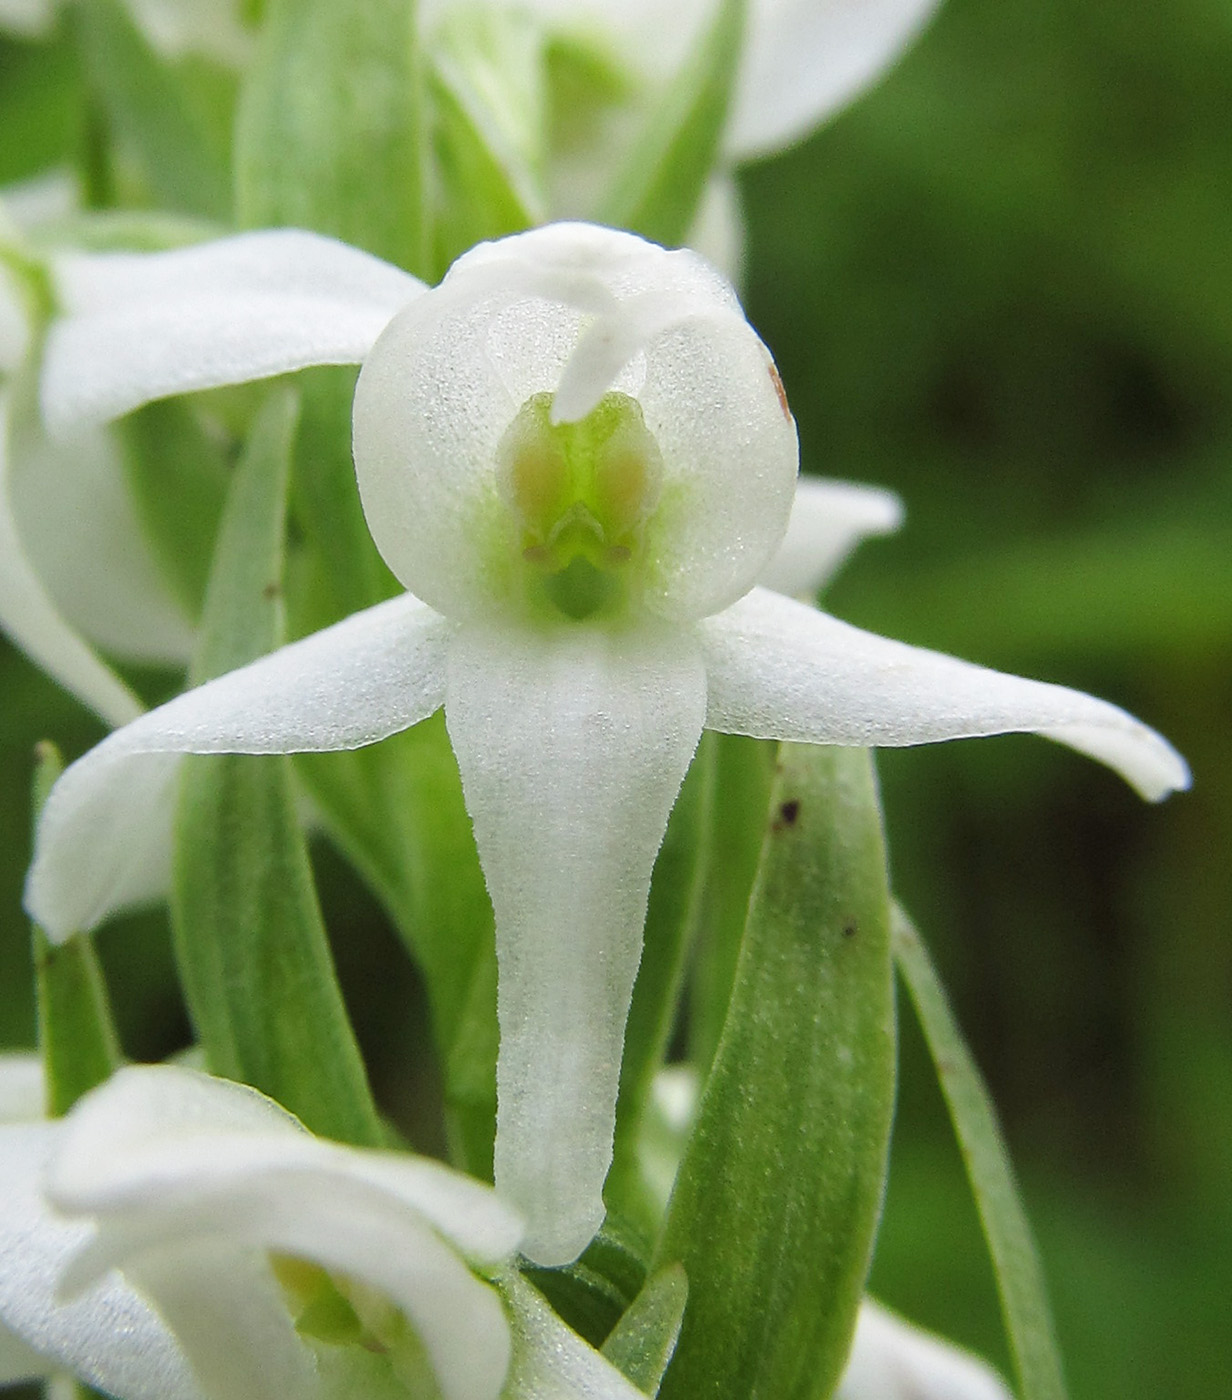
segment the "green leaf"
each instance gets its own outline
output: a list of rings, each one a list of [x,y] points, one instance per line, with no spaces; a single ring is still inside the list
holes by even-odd
[[[610,1213],[624,1217],[651,1237],[657,1232],[658,1212],[653,1196],[643,1180],[640,1149],[643,1125],[656,1073],[663,1064],[676,1016],[687,955],[702,901],[706,873],[705,842],[710,822],[716,734],[705,734],[674,806],[654,870],[646,921],[643,951],[627,1024],[616,1115],[614,1155],[603,1194]]]
[[[440,714],[400,734],[353,753],[297,755],[297,768],[322,811],[332,836],[382,901],[425,978],[442,1070],[451,1160],[474,1175],[491,1180],[496,1095],[495,1074],[497,1043],[494,924],[456,765]]]
[[[119,0],[89,0],[77,8],[86,74],[124,155],[135,158],[148,189],[134,192],[160,207],[225,220],[230,216],[231,195],[228,174],[234,79],[222,69],[193,58],[171,63],[156,55]]]
[[[546,61],[542,31],[530,16],[513,10],[475,8],[448,13],[432,55],[431,84],[435,118],[434,145],[440,202],[437,214],[437,272],[443,272],[459,254],[478,242],[521,230],[547,219],[547,204],[543,181],[548,122]]]
[[[684,1317],[688,1294],[688,1282],[683,1267],[673,1263],[650,1278],[603,1345],[602,1354],[645,1394],[652,1396],[656,1394],[674,1350]]]
[[[708,1400],[735,1395],[753,1400],[822,1400],[830,1395],[844,1365],[861,1297],[884,1187],[895,1078],[894,1018],[885,855],[871,756],[864,750],[783,744],[763,852],[724,1030],[673,1194],[655,1266],[682,1261],[689,1281],[689,1302],[681,1335],[660,1394],[674,1400]]]
[[[920,936],[905,912],[895,905],[891,927],[895,962],[910,995],[931,1053],[959,1143],[992,1258],[1022,1400],[1064,1400],[1066,1392],[1042,1270],[995,1109],[979,1071],[957,1025],[937,973]]]
[[[298,1115],[313,1131],[342,1140],[374,1145],[384,1138],[337,982],[298,821],[290,760],[282,756],[190,756],[185,760],[176,815],[172,918],[176,951],[189,1009],[212,1071],[255,1085]],[[281,636],[280,582],[287,479],[298,405],[294,393],[281,384],[271,390],[258,416],[228,497],[215,554],[192,678],[199,681],[245,663],[276,645]]]
[[[705,187],[719,156],[745,33],[747,0],[720,0],[710,25],[680,73],[667,85],[661,100],[613,183],[596,216],[600,222],[629,229],[668,246],[684,242],[700,207]]]
[[[123,421],[126,474],[141,523],[153,553],[174,596],[191,620],[199,619],[203,605],[216,533],[228,485],[228,473],[224,455],[218,444],[204,432],[191,406],[182,400],[174,399],[148,405]]]
[[[62,945],[53,945],[37,925],[32,929],[39,1047],[43,1062],[47,1113],[53,1117],[63,1116],[81,1096],[107,1079],[123,1060],[113,1023],[106,988],[90,936],[80,933]],[[44,742],[37,747],[33,805],[36,819],[63,765],[55,746]]]
[[[689,1025],[689,1058],[704,1077],[713,1060],[726,1015],[762,845],[774,771],[775,745],[743,736],[713,733],[703,736],[703,743],[713,746],[713,796],[710,807],[696,951],[691,985]]]
[[[330,367],[303,370],[296,380],[301,393],[301,416],[295,444],[291,493],[294,516],[315,555],[329,602],[324,615],[294,620],[310,631],[402,592],[402,588],[383,561],[368,530],[356,484],[351,447],[351,410],[357,371],[350,367]]]
[[[430,230],[423,196],[427,146],[414,0],[364,0],[364,4],[342,4],[335,0],[269,0],[256,57],[241,92],[236,131],[236,213],[242,227],[296,226],[332,235],[424,276],[429,272]]]
[[[557,1314],[593,1347],[599,1348],[618,1325],[645,1285],[647,1272],[644,1242],[638,1234],[629,1231],[622,1222],[609,1216],[579,1259],[561,1268],[524,1267],[523,1273],[552,1304]]]
[[[446,1122],[452,1161],[475,1176],[491,1179],[495,1113],[496,979],[493,920],[455,761],[440,715],[380,743],[351,752],[296,755],[295,768],[319,807],[332,838],[379,897],[425,978],[444,1083]],[[382,600],[400,589],[373,546],[360,505],[350,454],[350,407],[355,371],[321,368],[299,376],[305,405],[295,447],[293,494],[297,524],[303,529],[305,569],[290,592],[295,630],[303,634]]]

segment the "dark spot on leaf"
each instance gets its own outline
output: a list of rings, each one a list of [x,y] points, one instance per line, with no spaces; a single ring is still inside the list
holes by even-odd
[[[771,828],[773,832],[777,833],[794,826],[798,818],[801,803],[796,799],[789,799],[780,805],[778,816],[772,823]]]
[[[268,582],[262,590],[264,599],[271,601],[279,596],[281,592],[281,585],[277,580]]]
[[[850,920],[845,922],[842,928],[842,934],[844,938],[849,939],[855,937],[858,931],[858,926],[855,920]]]

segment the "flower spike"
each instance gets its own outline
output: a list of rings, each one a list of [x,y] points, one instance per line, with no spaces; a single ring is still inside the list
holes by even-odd
[[[458,260],[440,287],[391,306],[408,289],[394,272],[388,322],[365,355],[354,404],[354,460],[367,521],[382,555],[410,593],[211,683],[131,725],[67,771],[46,806],[27,894],[28,907],[53,933],[102,916],[125,890],[123,825],[182,752],[303,750],[355,746],[419,721],[443,702],[496,918],[500,968],[497,1183],[527,1220],[526,1252],[539,1263],[561,1264],[583,1248],[602,1216],[601,1187],[610,1160],[619,1056],[655,853],[700,728],[847,745],[906,744],[1031,729],[1105,761],[1151,798],[1189,783],[1184,761],[1162,738],[1110,704],[874,637],[755,585],[781,546],[797,489],[796,429],[769,353],[737,311],[732,289],[698,256],[584,224],[560,224],[480,246]],[[186,384],[266,372],[262,331],[251,354],[221,322],[203,329],[175,271],[165,309],[159,299],[169,266],[154,259],[150,295],[140,292],[140,259],[120,269],[169,344],[179,315],[193,332],[174,372]],[[801,491],[800,532],[832,561],[853,537],[896,524],[895,500],[833,496],[835,522],[824,520],[827,488]],[[372,270],[329,252],[316,291],[351,299],[372,327]],[[257,296],[258,267],[232,241],[196,252],[203,266],[240,259],[229,299]],[[137,376],[92,397],[97,405],[168,391],[168,380]],[[271,296],[299,295],[276,266]],[[813,586],[793,563],[787,587]],[[100,321],[121,337],[124,316]]]

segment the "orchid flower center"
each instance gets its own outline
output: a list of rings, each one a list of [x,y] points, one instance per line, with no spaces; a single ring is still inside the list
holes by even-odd
[[[430,1400],[440,1395],[423,1343],[404,1315],[378,1291],[356,1280],[292,1256],[273,1254],[270,1262],[293,1317],[295,1328],[304,1338],[334,1346],[357,1346],[370,1353],[387,1357],[395,1375],[404,1381],[410,1394]]]
[[[575,621],[620,610],[628,599],[632,572],[641,553],[643,528],[658,499],[663,470],[659,447],[646,426],[639,403],[627,394],[609,391],[589,414],[574,423],[551,422],[552,393],[542,392],[529,397],[505,432],[497,448],[498,490],[515,517],[528,601],[552,608]]]

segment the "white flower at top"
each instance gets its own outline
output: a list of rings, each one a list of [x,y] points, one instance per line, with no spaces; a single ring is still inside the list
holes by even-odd
[[[370,528],[388,563],[410,591],[176,699],[116,733],[64,773],[45,807],[26,897],[31,912],[57,938],[99,921],[139,879],[152,812],[167,802],[179,752],[281,752],[356,747],[415,724],[443,705],[495,914],[499,968],[497,1187],[527,1218],[526,1254],[547,1265],[575,1258],[601,1222],[625,1021],[637,968],[651,871],[676,794],[703,727],[761,737],[847,745],[895,745],[1032,730],[1107,762],[1151,799],[1189,783],[1183,759],[1159,736],[1116,707],[1064,688],[1003,675],[854,629],[804,604],[754,586],[786,532],[796,479],[796,431],[772,361],[723,280],[697,256],[589,225],[565,223],[472,249],[433,291],[375,259],[301,232],[253,234],[163,255],[79,258],[60,270],[77,312],[50,330],[42,392],[52,425],[121,413],[150,398],[326,363],[363,360],[354,406],[356,472]]]
[[[746,29],[724,149],[729,158],[737,161],[769,154],[802,137],[842,105],[854,98],[898,56],[935,10],[939,0],[749,0]],[[608,41],[630,69],[665,83],[675,75],[719,7],[716,0],[519,0],[486,0],[487,7],[521,10],[566,33]],[[459,5],[457,0],[422,0],[421,22],[428,32]]]

